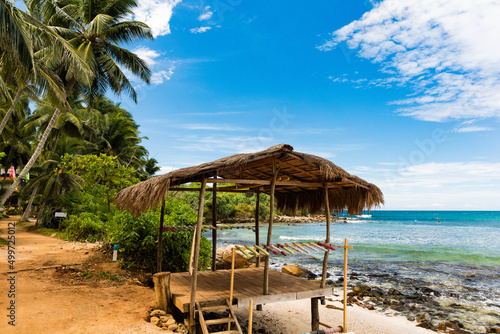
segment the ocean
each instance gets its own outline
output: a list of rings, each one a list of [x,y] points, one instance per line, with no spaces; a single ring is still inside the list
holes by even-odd
[[[453,310],[454,318],[458,318],[468,329],[478,333],[483,331],[484,326],[500,323],[500,211],[393,211],[377,210],[370,212],[371,217],[349,219],[347,223],[341,222],[331,222],[331,243],[336,244],[343,244],[345,238],[353,248],[349,251],[348,261],[351,287],[360,284],[373,285],[383,288],[397,288],[410,293],[413,288],[428,287],[440,291],[439,303]],[[272,243],[290,243],[294,241],[324,241],[326,230],[325,223],[273,223]],[[283,264],[297,264],[319,274],[323,257],[321,252],[311,255],[271,256],[271,266],[279,271]],[[234,229],[219,231],[218,236],[218,246],[226,244],[253,244],[255,236],[251,230]],[[336,281],[343,275],[343,250],[330,251],[329,266],[329,279]],[[260,240],[265,242],[267,234],[267,223],[260,230]]]

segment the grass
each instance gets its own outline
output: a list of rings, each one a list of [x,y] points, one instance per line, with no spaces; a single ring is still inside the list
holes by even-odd
[[[46,228],[42,227],[38,227],[34,225],[29,225],[31,226],[26,226],[26,230],[30,232],[40,233],[40,234],[48,236],[52,236],[54,233],[59,238],[64,239],[62,240],[72,241],[72,239],[70,235],[64,231],[61,231],[57,229]]]
[[[90,279],[93,278],[104,280],[119,281],[117,282],[125,280],[125,278],[117,275],[111,274],[105,271],[102,271],[96,272],[92,270],[87,270],[79,273],[78,274],[79,277]]]
[[[8,244],[7,240],[6,240],[2,238],[0,238],[0,246],[7,245]]]

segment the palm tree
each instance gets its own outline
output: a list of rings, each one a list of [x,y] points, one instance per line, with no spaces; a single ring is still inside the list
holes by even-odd
[[[117,45],[121,43],[127,43],[139,39],[153,39],[150,28],[142,22],[124,20],[133,13],[132,9],[137,6],[137,2],[132,0],[32,0],[27,2],[30,11],[66,39],[81,55],[91,69],[95,77],[90,88],[86,93],[90,101],[95,97],[104,94],[109,87],[115,94],[120,95],[124,89],[133,100],[137,102],[137,95],[132,85],[121,69],[120,64],[149,84],[151,73],[145,61],[132,52]]]
[[[59,99],[52,94],[47,94],[49,101],[54,104],[55,110],[34,153],[14,183],[2,197],[0,205],[3,205],[18,185],[20,180],[31,168],[40,154],[51,131],[61,111],[70,111],[68,98],[74,90],[86,92],[90,103],[94,96],[104,93],[108,87],[118,95],[124,90],[136,101],[137,96],[132,86],[118,65],[120,64],[149,84],[151,73],[145,62],[132,52],[118,46],[119,42],[128,42],[138,39],[153,39],[149,28],[146,24],[135,21],[123,21],[137,5],[136,1],[130,0],[65,0],[61,1],[49,0],[33,0],[27,2],[27,6],[32,16],[50,25],[53,30],[68,39],[69,43],[75,47],[92,71],[94,78],[90,86],[83,84],[82,75],[72,63],[67,62],[73,58],[65,56],[60,48],[55,49],[46,45],[37,52],[47,65],[50,70],[57,72],[65,90],[64,100]]]
[[[0,133],[2,132],[22,93],[27,90],[41,94],[45,91],[50,90],[52,94],[60,99],[65,98],[61,83],[55,75],[47,66],[46,59],[47,53],[47,46],[50,46],[51,52],[72,66],[83,82],[89,82],[90,69],[84,61],[69,43],[47,26],[27,13],[15,7],[10,1],[0,0],[0,89],[7,101],[11,102],[11,107],[5,115],[0,125]],[[13,101],[7,89],[9,84],[16,86],[17,91]]]

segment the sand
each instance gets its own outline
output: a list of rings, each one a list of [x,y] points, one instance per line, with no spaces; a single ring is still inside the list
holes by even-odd
[[[59,265],[72,265],[82,263],[98,251],[98,245],[65,241],[59,239],[25,231],[18,227],[15,234],[16,238],[16,283],[15,292],[16,318],[15,327],[9,325],[7,305],[13,299],[8,297],[9,285],[7,279],[13,274],[8,274],[8,250],[6,246],[0,246],[0,333],[41,333],[164,333],[166,332],[148,323],[144,320],[148,307],[155,297],[153,289],[130,282],[116,284],[108,280],[83,282],[79,280],[74,280],[53,268]],[[302,333],[310,330],[310,300],[299,301],[264,305],[264,310],[254,312],[254,320],[272,329],[272,333]],[[375,311],[369,311],[356,306],[348,308],[348,330],[360,334],[376,333],[378,334],[429,333],[433,332],[419,328],[402,317],[389,317]],[[332,325],[342,325],[342,312],[320,305],[320,321]],[[8,222],[16,221],[19,217],[13,217],[7,220],[0,221],[0,237],[7,239]],[[248,313],[248,308],[241,308],[236,311],[244,320]]]
[[[405,317],[399,316],[388,316],[376,311],[372,311],[355,306],[348,307],[347,320],[347,331],[359,334],[428,334],[436,332],[417,327],[415,322],[409,322]],[[264,305],[263,310],[254,312],[254,320],[258,322],[262,319],[272,319],[275,321],[266,321],[269,327],[274,328],[273,333],[303,333],[311,331],[310,300],[305,299],[291,302],[276,303]],[[336,327],[343,324],[343,318],[342,311],[326,308],[326,306],[319,305],[320,317],[320,322]],[[247,315],[248,309],[237,310],[237,314],[247,319]],[[341,307],[342,305],[338,302],[327,302],[327,304],[331,304]],[[319,329],[325,329],[322,325]]]

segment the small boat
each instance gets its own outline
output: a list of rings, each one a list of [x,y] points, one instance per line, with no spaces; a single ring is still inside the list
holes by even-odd
[[[355,215],[355,217],[362,218],[370,218],[373,216],[369,214],[362,214],[360,215]]]

